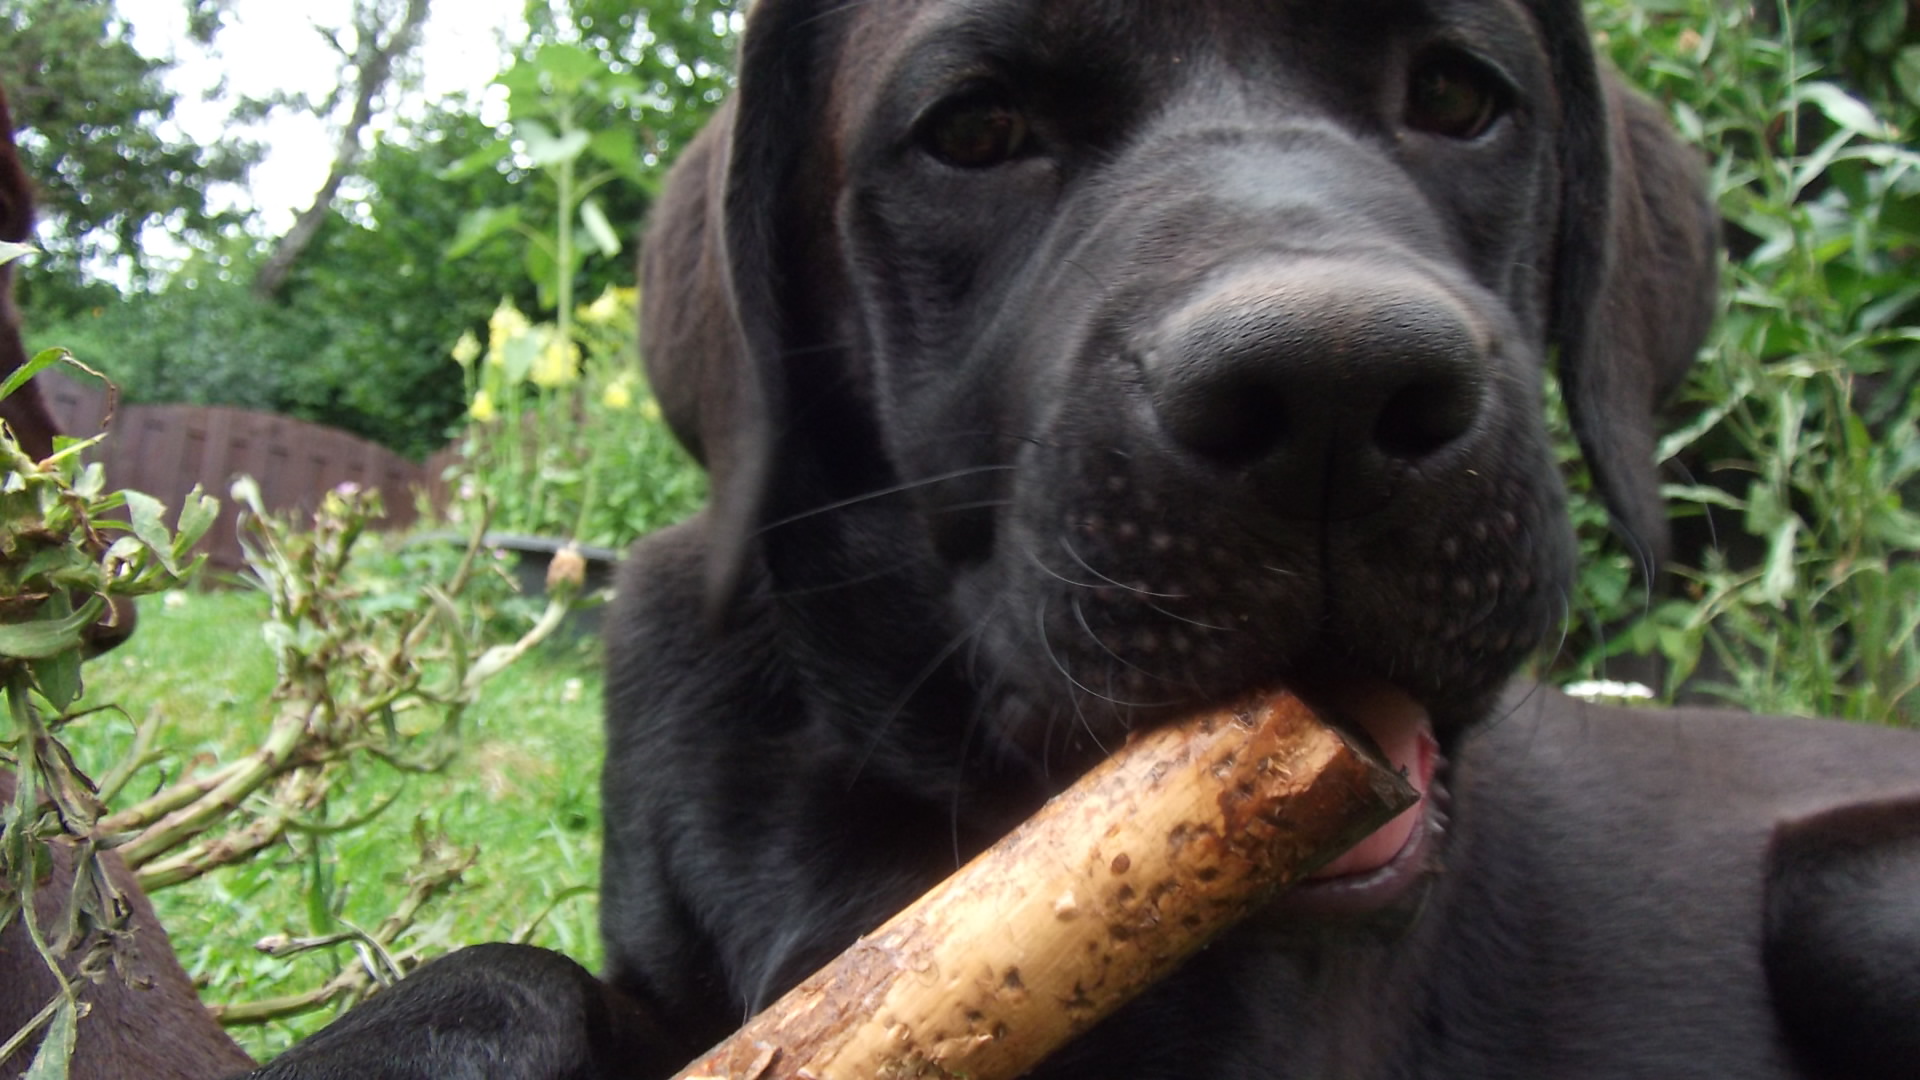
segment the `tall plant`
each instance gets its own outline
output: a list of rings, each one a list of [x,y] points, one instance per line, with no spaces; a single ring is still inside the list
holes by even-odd
[[[578,305],[573,291],[588,259],[619,256],[623,246],[598,197],[613,184],[642,184],[642,167],[631,128],[617,126],[590,133],[582,119],[644,93],[642,83],[591,52],[570,44],[546,44],[499,76],[509,99],[508,134],[448,172],[454,176],[479,169],[530,165],[545,180],[546,206],[519,204],[478,208],[469,214],[447,252],[456,259],[503,234],[517,234],[525,241],[526,267],[553,319],[537,324],[504,299],[489,321],[486,346],[471,334],[456,342],[451,354],[466,375],[470,419],[454,478],[456,518],[483,491],[496,502],[500,527],[613,547],[692,509],[701,495],[701,480],[665,430],[641,379],[634,330],[637,299],[633,289],[607,288],[592,304]],[[537,226],[535,212],[553,211],[551,228]]]

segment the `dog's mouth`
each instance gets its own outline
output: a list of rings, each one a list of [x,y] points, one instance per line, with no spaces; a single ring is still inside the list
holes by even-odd
[[[1432,870],[1435,842],[1445,829],[1445,792],[1441,781],[1442,757],[1429,710],[1405,691],[1384,683],[1367,681],[1313,691],[1307,696],[1324,718],[1350,735],[1364,739],[1414,788],[1420,800],[1284,894],[1279,904],[1288,914],[1315,915],[1362,914],[1388,907],[1402,899]]]

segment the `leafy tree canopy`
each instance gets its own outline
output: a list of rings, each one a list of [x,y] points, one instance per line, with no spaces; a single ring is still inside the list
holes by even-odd
[[[165,132],[177,99],[160,81],[168,65],[141,55],[133,46],[129,25],[116,15],[111,0],[14,0],[0,8],[0,54],[7,62],[3,72],[24,163],[40,187],[41,243],[49,252],[24,283],[35,309],[71,312],[99,301],[101,288],[86,288],[105,263],[127,266],[136,282],[147,280],[155,269],[140,247],[142,230],[157,226],[189,243],[207,244],[242,219],[238,213],[215,211],[208,203],[208,188],[223,181],[241,181],[260,148],[232,141],[197,146]]]

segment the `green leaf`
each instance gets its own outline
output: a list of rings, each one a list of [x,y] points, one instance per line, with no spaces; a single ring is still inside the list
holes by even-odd
[[[552,252],[543,245],[533,244],[524,249],[523,260],[528,278],[536,284],[541,304],[549,306],[555,303],[555,282],[557,271],[557,262]]]
[[[629,127],[609,127],[593,134],[587,151],[596,159],[610,167],[623,178],[631,182],[638,182],[643,175],[642,155],[635,132]]]
[[[586,83],[607,70],[606,66],[597,56],[578,46],[562,43],[543,45],[535,55],[534,62],[540,72],[551,80],[556,92],[563,95],[570,95],[579,91]]]
[[[1890,126],[1876,116],[1870,106],[1849,94],[1839,85],[1827,82],[1807,82],[1798,88],[1798,95],[1815,106],[1833,122],[1846,130],[1880,139],[1889,139],[1895,137]]]
[[[1760,600],[1776,606],[1782,605],[1796,587],[1798,576],[1795,560],[1796,544],[1800,522],[1797,516],[1789,516],[1778,523],[1771,533],[1764,574],[1760,583]]]
[[[580,213],[582,226],[601,254],[609,257],[619,254],[621,247],[620,239],[603,210],[595,199],[589,198],[581,203]]]
[[[447,260],[462,258],[493,238],[516,227],[521,221],[521,211],[518,205],[497,207],[482,207],[468,212],[462,219],[444,254]]]
[[[56,712],[63,713],[81,695],[83,687],[81,665],[83,649],[75,648],[62,651],[53,656],[31,662],[29,667],[35,686]]]
[[[105,489],[104,467],[98,462],[92,462],[84,466],[72,485],[74,493],[80,497],[90,501],[98,497]]]
[[[1902,32],[1906,27],[1908,0],[1880,0],[1879,5],[1863,21],[1859,36],[1862,45],[1871,53],[1877,56],[1883,56],[1891,52],[1899,43]]]
[[[545,333],[528,333],[508,342],[503,350],[503,361],[504,373],[510,384],[517,384],[526,379],[547,339]]]
[[[67,1080],[71,1056],[73,1052],[77,1017],[74,998],[64,996],[59,1003],[33,1060],[22,1080]]]
[[[220,510],[219,500],[206,494],[198,484],[186,495],[177,522],[174,540],[174,551],[177,558],[183,558],[186,552],[201,539],[217,518]]]
[[[579,130],[570,131],[557,136],[549,132],[544,126],[532,121],[526,121],[517,125],[527,146],[527,153],[533,164],[542,168],[549,168],[577,159],[590,143],[591,137],[587,132]]]
[[[143,493],[129,490],[124,493],[133,533],[151,550],[169,572],[177,574],[179,570],[173,555],[172,539],[164,523],[166,508],[161,501]]]
[[[511,143],[507,140],[501,140],[461,158],[439,172],[436,178],[445,181],[461,180],[495,168],[500,161],[511,155]]]
[[[0,382],[0,400],[9,396],[39,372],[63,360],[69,355],[66,349],[52,348],[40,352]]]
[[[1894,548],[1911,551],[1920,550],[1920,516],[1895,504],[1878,506],[1871,511],[1867,518],[1867,530],[1873,538]]]
[[[104,607],[104,601],[95,595],[78,609],[65,617],[10,624],[0,624],[0,657],[30,660],[46,659],[66,650],[78,649],[81,644],[81,632],[95,621]]]
[[[1910,103],[1920,107],[1920,44],[1904,46],[1898,53],[1892,68],[1893,78]]]
[[[1710,485],[1676,485],[1670,484],[1661,486],[1661,496],[1669,502],[1691,502],[1725,507],[1730,509],[1743,511],[1747,508],[1745,502],[1736,495]]]

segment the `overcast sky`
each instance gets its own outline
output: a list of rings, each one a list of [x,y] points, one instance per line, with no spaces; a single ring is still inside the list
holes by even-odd
[[[336,56],[313,26],[342,27],[350,20],[351,0],[237,0],[211,54],[186,38],[184,5],[178,0],[117,0],[117,8],[134,29],[136,47],[145,55],[179,62],[167,79],[180,98],[175,119],[188,138],[211,141],[225,130],[235,95],[262,96],[280,89],[325,97],[336,78]],[[522,0],[440,0],[431,10],[420,53],[423,96],[438,97],[462,91],[480,93],[502,67],[502,33],[515,39],[523,33]],[[286,230],[323,181],[332,157],[335,135],[321,119],[284,110],[250,135],[268,147],[267,157],[253,171],[250,192],[240,194],[262,213],[262,226],[274,236]],[[203,96],[225,78],[226,95],[209,102]],[[402,110],[420,103],[416,99],[400,103]]]

